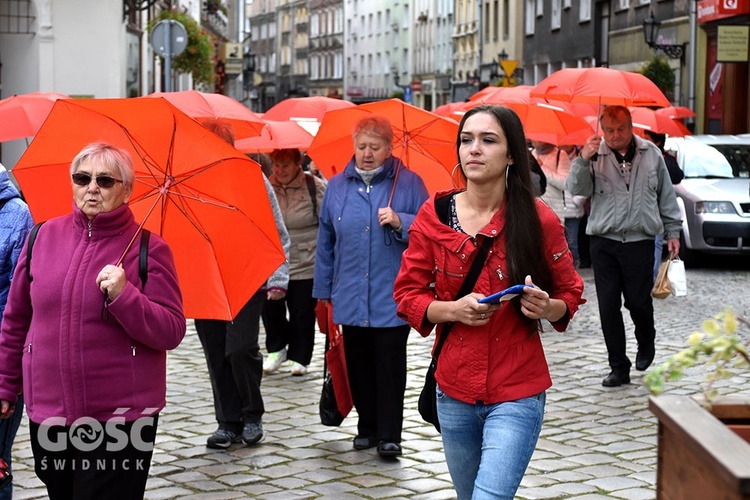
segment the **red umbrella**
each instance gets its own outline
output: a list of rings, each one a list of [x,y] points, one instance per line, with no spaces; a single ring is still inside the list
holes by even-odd
[[[307,152],[325,176],[330,177],[343,170],[353,155],[354,149],[352,135],[356,122],[363,117],[374,114],[386,117],[390,122],[394,133],[393,148],[393,155],[401,159],[407,167],[419,174],[430,192],[449,188],[453,185],[450,175],[457,161],[455,143],[458,131],[458,124],[454,121],[406,103],[398,99],[390,99],[327,112],[319,130]]]
[[[294,149],[307,150],[313,140],[313,136],[296,122],[290,121],[275,121],[265,120],[266,123],[260,136],[242,139],[236,141],[235,146],[238,150],[248,153],[269,152],[275,149]]]
[[[486,93],[482,99],[465,103],[465,109],[485,104],[506,106],[514,110],[518,115],[523,125],[526,136],[530,139],[557,145],[577,145],[582,144],[595,132],[584,119],[576,116],[571,112],[570,105],[559,101],[547,103],[530,97],[531,86],[517,86],[515,87],[493,87],[494,91],[490,93]]]
[[[233,126],[236,139],[259,136],[265,124],[262,119],[241,103],[230,97],[221,94],[200,92],[193,90],[175,92],[156,92],[144,97],[151,98],[162,97],[189,116],[197,120],[206,119],[222,119],[230,122]]]
[[[231,320],[285,258],[259,165],[162,98],[133,98],[128,99],[107,99],[59,100],[13,171],[25,195],[34,219],[38,221],[69,213],[72,205],[70,166],[73,158],[87,144],[102,141],[127,150],[133,159],[136,175],[130,206],[137,220],[153,233],[161,235],[168,242],[173,253],[187,317]]]
[[[321,122],[326,112],[338,109],[343,109],[356,106],[355,104],[349,101],[320,96],[309,96],[311,97],[288,98],[278,103],[266,111],[263,118],[267,120],[281,121],[290,120],[294,121],[314,119],[316,121]]]
[[[449,103],[439,106],[433,110],[435,114],[449,118],[454,119],[455,117],[454,113],[458,111],[464,111],[466,102],[452,102],[454,103]]]
[[[661,108],[655,110],[657,114],[663,115],[668,117],[672,119],[682,119],[696,116],[695,112],[688,108],[683,106],[667,106],[669,107]]]
[[[546,100],[555,100],[569,102],[586,102],[601,105],[642,106],[655,106],[659,107],[670,106],[669,100],[653,82],[642,74],[601,67],[594,68],[568,68],[557,71],[543,80],[531,90],[531,96]]]
[[[660,114],[655,110],[649,108],[635,107],[630,107],[630,111],[634,128],[646,130],[659,134],[664,134],[675,137],[680,137],[692,134],[683,124],[664,115]]]
[[[56,100],[61,99],[69,99],[68,95],[52,92],[33,92],[26,94],[16,95],[0,100],[0,142],[14,140],[34,136],[37,132],[49,114]]]

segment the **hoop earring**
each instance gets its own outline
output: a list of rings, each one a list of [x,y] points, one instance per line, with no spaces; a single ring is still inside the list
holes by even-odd
[[[459,177],[457,180],[457,172],[462,172],[460,162],[453,167],[451,174],[451,178],[452,184],[454,188],[465,188],[465,180]]]
[[[512,164],[512,162],[508,162],[506,165],[505,180],[506,194],[509,188],[508,174],[509,174],[510,167]]]

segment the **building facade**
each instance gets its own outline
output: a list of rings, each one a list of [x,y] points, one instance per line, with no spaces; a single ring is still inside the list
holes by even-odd
[[[344,70],[344,5],[343,0],[310,0],[309,5],[310,44],[309,49],[309,85],[310,95],[337,98],[344,98],[344,88],[343,84]]]

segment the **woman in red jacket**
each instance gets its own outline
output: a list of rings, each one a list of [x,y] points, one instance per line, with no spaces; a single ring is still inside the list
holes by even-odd
[[[503,107],[480,106],[467,112],[461,121],[457,143],[460,173],[467,189],[438,193],[421,208],[410,230],[410,244],[403,257],[394,292],[399,314],[425,337],[436,327],[438,339],[448,323],[453,324],[439,357],[436,375],[438,408],[445,456],[459,499],[514,497],[540,434],[545,402],[545,391],[552,385],[540,338],[541,320],[548,320],[556,331],[564,331],[582,300],[583,282],[576,273],[559,218],[542,202],[534,199],[526,141],[520,120],[513,111]],[[493,240],[471,294],[455,298],[479,247],[488,238]],[[480,304],[479,299],[516,284],[528,284],[519,298],[496,304]]]

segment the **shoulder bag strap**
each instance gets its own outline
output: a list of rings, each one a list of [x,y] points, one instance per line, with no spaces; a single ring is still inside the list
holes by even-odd
[[[33,226],[29,234],[27,246],[27,256],[26,269],[27,279],[30,283],[33,279],[31,275],[31,263],[33,246],[40,228],[46,221],[42,221]]]
[[[478,250],[465,279],[455,297],[455,301],[470,293],[475,285],[481,270],[486,260],[489,250],[495,238],[489,237],[484,237],[483,243]],[[441,352],[443,345],[454,324],[453,322],[449,322],[444,326],[432,357],[436,360]]]
[[[307,187],[310,195],[312,204],[314,217],[316,218],[318,217],[317,196],[316,189],[315,180],[312,174],[306,172],[304,173]]]
[[[148,248],[150,233],[150,231],[144,228],[141,232],[141,241],[139,251],[139,275],[141,282],[142,289],[144,288],[148,277]]]

